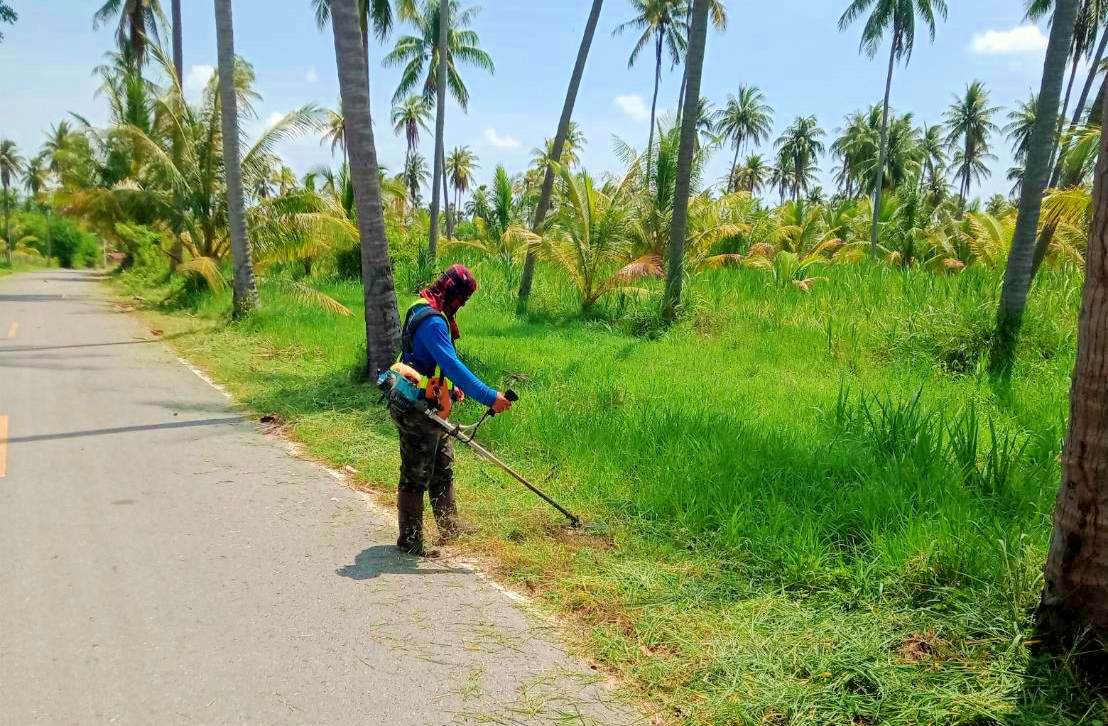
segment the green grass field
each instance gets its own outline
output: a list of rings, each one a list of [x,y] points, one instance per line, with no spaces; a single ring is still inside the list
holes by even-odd
[[[1107,707],[1075,684],[1065,662],[1036,663],[1027,642],[1039,588],[1059,468],[1080,291],[1078,274],[1046,271],[1035,292],[1013,386],[996,391],[981,370],[1000,280],[992,273],[974,270],[950,277],[860,266],[830,267],[810,294],[754,270],[722,270],[694,279],[684,322],[666,332],[657,327],[653,299],[609,299],[591,320],[576,316],[573,291],[542,279],[531,317],[515,318],[509,284],[495,265],[477,266],[483,288],[460,316],[462,355],[491,383],[519,390],[522,402],[481,429],[489,446],[587,518],[609,524],[611,538],[569,534],[554,512],[493,469],[462,453],[459,464],[462,507],[481,529],[460,548],[486,558],[495,574],[578,624],[579,645],[669,721],[694,724],[1103,724]],[[395,434],[374,389],[357,381],[363,334],[358,284],[343,281],[322,288],[356,311],[345,319],[305,306],[273,284],[262,286],[263,310],[241,325],[226,324],[227,298],[175,293],[152,313],[173,344],[220,380],[253,412],[278,415],[310,453],[337,466],[354,466],[367,486],[388,493],[399,465]],[[454,415],[468,423],[482,413],[470,403]],[[142,288],[145,299],[159,300],[171,291]],[[123,279],[126,290],[138,291],[138,279]]]

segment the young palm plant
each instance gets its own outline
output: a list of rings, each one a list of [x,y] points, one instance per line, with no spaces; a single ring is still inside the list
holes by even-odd
[[[579,291],[582,311],[588,313],[602,296],[618,290],[639,293],[646,293],[636,285],[642,278],[662,276],[661,258],[651,253],[633,261],[633,241],[632,206],[627,201],[633,191],[633,177],[629,175],[613,185],[606,194],[585,170],[574,175],[565,166],[557,165],[560,203],[544,238],[546,254],[563,268]]]

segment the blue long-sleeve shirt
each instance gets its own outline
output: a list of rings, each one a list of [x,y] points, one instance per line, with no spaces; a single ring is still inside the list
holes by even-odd
[[[426,319],[419,324],[412,341],[412,354],[404,356],[404,362],[422,373],[432,372],[436,365],[441,369],[442,373],[469,397],[486,406],[492,406],[496,399],[497,391],[486,384],[467,367],[458,357],[452,341],[448,324],[441,316],[436,315]]]

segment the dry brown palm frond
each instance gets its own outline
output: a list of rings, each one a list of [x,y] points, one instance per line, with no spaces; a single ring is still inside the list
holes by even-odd
[[[743,255],[735,253],[728,253],[724,254],[714,255],[704,259],[701,264],[706,269],[717,269],[725,267],[732,267],[741,265],[744,259]]]
[[[829,278],[823,277],[812,277],[798,280],[793,280],[792,283],[795,287],[804,292],[810,292],[812,288],[817,282],[825,281]]]

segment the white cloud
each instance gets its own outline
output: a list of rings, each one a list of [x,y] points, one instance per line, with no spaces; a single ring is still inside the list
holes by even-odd
[[[513,149],[520,147],[520,142],[513,137],[507,134],[500,135],[495,129],[490,127],[485,130],[484,135],[487,142],[499,149]]]
[[[213,65],[193,65],[185,77],[184,82],[184,89],[188,95],[198,95],[205,89],[215,70]]]
[[[1036,25],[1023,25],[1007,30],[1000,31],[991,29],[974,35],[971,44],[971,49],[974,53],[988,55],[1000,55],[1017,54],[1043,51],[1047,47],[1048,39]]]
[[[306,82],[313,84],[319,81],[319,76],[315,68],[309,68],[305,75]]]
[[[649,111],[642,96],[636,95],[621,95],[614,99],[615,104],[619,106],[623,113],[631,119],[637,122],[646,122],[649,118]]]
[[[277,125],[286,115],[286,114],[278,112],[273,112],[265,119],[264,128],[269,129]]]

